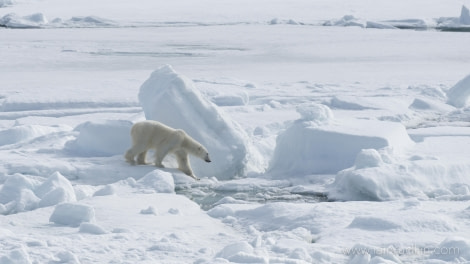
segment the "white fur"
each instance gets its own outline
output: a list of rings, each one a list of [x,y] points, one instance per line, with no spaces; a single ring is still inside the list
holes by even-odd
[[[168,153],[172,153],[176,155],[176,159],[178,163],[178,169],[190,176],[197,179],[193,172],[189,163],[189,159],[188,154],[191,154],[204,160],[209,163],[210,161],[209,155],[206,148],[192,138],[184,131],[180,129],[174,129],[156,121],[149,120],[135,123],[131,129],[132,147],[126,152],[125,156],[126,160],[132,164],[135,164],[135,158],[137,155],[137,164],[145,164],[146,154],[149,149],[155,149],[155,166],[159,167],[163,167],[162,161]]]

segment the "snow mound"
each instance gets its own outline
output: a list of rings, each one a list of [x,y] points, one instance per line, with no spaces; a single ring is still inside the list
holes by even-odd
[[[34,193],[33,191],[39,184],[39,182],[35,180],[25,176],[21,174],[15,174],[8,177],[0,190],[0,214],[9,214],[33,210],[36,209],[40,200]]]
[[[294,25],[302,25],[303,23],[295,21],[294,19],[286,19],[274,18],[269,21],[270,26],[271,25],[277,25],[281,24]]]
[[[413,109],[422,110],[426,110],[431,109],[431,107],[430,103],[424,100],[416,98],[409,107],[409,108]]]
[[[19,249],[11,250],[8,254],[1,257],[0,258],[0,263],[9,264],[30,264],[32,263],[26,250],[21,246]]]
[[[404,19],[402,20],[389,20],[381,22],[383,23],[390,26],[394,28],[405,29],[425,29],[431,26],[429,22],[425,20],[421,19]]]
[[[233,94],[228,94],[218,95],[211,97],[211,101],[218,106],[240,106],[247,105],[249,101],[249,97],[247,93],[245,92],[239,92],[241,93]]]
[[[208,164],[201,160],[194,157],[190,159],[191,165],[196,175],[200,177],[215,176],[220,179],[228,179],[240,175],[245,175],[249,151],[247,136],[244,130],[237,124],[225,116],[223,112],[201,95],[191,80],[175,72],[171,66],[166,65],[153,72],[149,79],[142,84],[139,94],[139,100],[142,105],[147,119],[159,121],[171,127],[185,130],[188,134],[206,147],[211,155],[212,163]]]
[[[59,131],[69,130],[69,126],[54,126],[28,125],[17,125],[8,129],[0,131],[0,146],[13,144],[33,139],[42,136],[52,133],[61,132]]]
[[[85,222],[93,222],[95,219],[95,212],[93,207],[87,205],[72,203],[63,203],[56,206],[51,216],[50,217],[49,221],[59,225],[62,225],[76,227]]]
[[[393,222],[386,219],[374,217],[369,217],[359,216],[354,218],[354,219],[348,227],[373,231],[380,231],[392,229],[397,229],[402,227],[398,224]]]
[[[355,164],[355,168],[358,169],[374,167],[378,167],[383,163],[382,158],[378,151],[374,149],[363,149],[356,157]]]
[[[352,15],[346,15],[341,18],[342,19],[337,19],[329,20],[323,23],[323,26],[330,26],[347,27],[354,26],[362,28],[366,28],[387,29],[396,29],[396,27],[385,22],[371,21],[369,21],[362,19],[357,18]]]
[[[319,118],[313,118],[316,114],[308,115],[304,113],[303,118],[298,120],[282,134],[278,136],[277,143],[271,163],[268,172],[281,175],[287,172],[291,175],[306,175],[311,174],[334,173],[354,165],[357,155],[364,149],[381,149],[387,147],[397,150],[401,150],[413,144],[406,131],[403,125],[397,123],[372,120],[349,119],[335,120],[335,122],[330,122],[331,118],[329,114],[319,116]],[[325,109],[325,106],[316,109]],[[330,113],[328,110],[323,113]],[[318,124],[323,122],[323,126]]]
[[[366,28],[383,29],[396,29],[398,28],[394,26],[384,22],[368,21],[366,23]]]
[[[92,223],[90,223],[84,222],[86,223],[81,223],[79,227],[79,232],[81,233],[85,233],[99,235],[109,233],[100,226]]]
[[[98,190],[92,195],[94,196],[103,196],[112,195],[116,193],[116,191],[113,185],[107,185]]]
[[[448,99],[447,102],[452,105],[456,107],[465,107],[467,101],[470,95],[470,75],[468,75],[463,79],[461,80],[450,89],[448,90],[447,95]]]
[[[355,245],[349,250],[348,255],[350,255],[350,260],[348,263],[352,264],[352,263],[356,264],[375,263],[402,263],[399,257],[395,254],[393,250],[387,248],[383,248],[359,243]]]
[[[60,203],[67,202],[73,202],[77,200],[75,192],[73,187],[71,183],[63,176],[58,172],[57,172],[52,175],[40,186],[34,191],[36,195],[41,198],[41,201],[39,202],[38,207],[43,207],[52,206]]]
[[[144,187],[151,188],[153,188],[156,192],[161,193],[174,193],[175,191],[175,185],[173,177],[171,173],[163,171],[159,169],[157,169],[150,172],[144,176],[144,177],[137,181],[138,184]]]
[[[35,189],[35,193],[38,197],[43,198],[47,196],[50,193],[56,190],[57,189],[61,189],[65,191],[67,199],[60,202],[71,202],[76,200],[75,192],[73,187],[69,180],[59,173],[60,172],[55,172],[43,183],[37,188]]]
[[[254,249],[253,248],[248,242],[242,241],[244,242],[240,242],[232,244],[231,244],[225,247],[218,253],[217,252],[217,257],[227,259],[233,262],[242,263],[244,262],[241,262],[235,261],[232,259],[238,258],[242,255],[248,255],[253,254]]]
[[[59,263],[79,264],[80,264],[80,262],[77,256],[71,252],[69,251],[61,251],[63,252],[59,252],[56,256],[59,260]]]
[[[0,19],[0,26],[11,28],[38,28],[47,24],[49,22],[48,21],[44,14],[40,13],[37,13],[26,16],[21,17],[16,14],[12,13],[6,15],[1,18]]]
[[[375,201],[396,199],[397,198],[411,196],[419,196],[419,192],[414,192],[417,184],[413,176],[406,175],[406,172],[390,164],[385,164],[384,166],[365,168],[352,168],[341,171],[336,176],[335,181],[329,193],[329,198],[343,200],[370,200]]]
[[[332,112],[330,108],[329,109],[326,105],[318,104],[308,104],[310,105],[305,105],[297,107],[297,111],[301,116],[301,120],[306,121],[310,121],[315,123],[319,125],[325,125],[331,123],[334,117]]]
[[[346,15],[339,19],[326,20],[323,24],[323,26],[328,26],[349,27],[353,26],[362,28],[385,29],[423,29],[432,28],[459,27],[464,25],[461,21],[466,21],[466,13],[463,7],[462,13],[460,18],[442,18],[436,21],[435,19],[396,19],[381,21],[370,21],[365,19],[357,18],[352,15]]]
[[[449,262],[453,262],[458,263],[470,261],[470,241],[464,238],[460,237],[451,237],[444,240],[438,247],[434,249],[433,254],[429,257],[432,259],[437,259]]]
[[[364,110],[369,108],[355,102],[352,102],[337,96],[335,96],[330,100],[329,105],[330,107],[335,109],[352,110]]]
[[[42,182],[20,174],[15,174],[8,177],[0,190],[0,214],[9,214],[32,210],[39,208],[56,205],[65,202],[72,202],[76,201],[76,197],[74,189],[69,181],[58,172],[54,172],[46,181]]]
[[[107,156],[122,155],[131,145],[130,131],[133,124],[131,121],[123,120],[105,120],[101,121],[89,121],[79,125],[75,129],[78,133],[76,139],[68,142],[65,147],[66,150],[77,155],[86,156]]]
[[[294,230],[302,227],[306,233],[319,233],[319,226],[316,226],[312,215],[315,215],[315,208],[309,208],[304,204],[299,204],[283,202],[278,202],[276,203],[269,203],[262,205],[255,205],[244,207],[238,207],[234,204],[225,204],[219,205],[208,211],[208,213],[211,217],[218,218],[229,218],[234,217],[248,226],[248,225],[252,224],[259,230],[265,232],[277,230]],[[240,210],[236,208],[245,208]]]
[[[379,201],[399,199],[410,197],[415,197],[421,199],[437,198],[444,199],[460,199],[469,194],[468,188],[470,182],[466,176],[470,168],[463,157],[457,156],[455,150],[461,147],[463,138],[458,136],[447,136],[443,134],[423,136],[422,142],[411,147],[407,151],[398,154],[389,149],[380,149],[377,153],[369,150],[361,152],[357,157],[355,166],[338,172],[333,184],[329,186],[328,198],[335,200],[366,200]],[[428,154],[430,149],[439,154],[439,157],[422,155],[422,151]]]

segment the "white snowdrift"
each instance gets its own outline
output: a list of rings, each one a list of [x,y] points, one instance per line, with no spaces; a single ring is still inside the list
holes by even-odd
[[[363,149],[373,148],[378,149],[388,147],[399,150],[411,145],[412,142],[403,126],[399,123],[385,122],[373,120],[345,119],[339,119],[333,120],[331,111],[326,105],[313,105],[299,108],[302,118],[298,120],[282,134],[278,136],[276,148],[268,171],[273,174],[306,175],[311,174],[334,173],[354,165],[357,154]]]
[[[421,199],[437,198],[442,199],[468,199],[470,182],[467,176],[470,167],[464,158],[467,154],[460,156],[455,151],[461,147],[463,138],[458,136],[434,135],[428,135],[422,134],[421,142],[411,148],[401,157],[388,149],[376,150],[364,150],[356,157],[355,166],[339,172],[336,176],[335,181],[330,187],[328,198],[342,200],[368,200],[377,201],[392,200],[413,197],[417,197]]]
[[[6,15],[1,18],[0,19],[0,26],[2,26],[12,28],[39,28],[49,23],[48,22],[48,21],[44,14],[40,13],[37,13],[22,17],[17,15],[17,14],[12,13]]]
[[[76,155],[85,156],[105,156],[122,155],[131,145],[130,129],[131,129],[133,123],[131,121],[123,120],[103,120],[101,121],[88,121],[79,125],[75,129],[78,133],[76,139],[68,142],[65,147],[67,151]]]
[[[60,203],[67,202],[72,202],[77,201],[75,191],[71,183],[63,176],[58,172],[56,172],[49,177],[44,183],[35,190],[34,189],[35,193],[41,200],[38,205],[38,207],[43,207],[52,206]]]
[[[470,95],[470,75],[467,75],[466,77],[461,80],[450,89],[447,93],[448,100],[447,102],[452,105],[456,107],[465,107],[466,104]]]
[[[171,66],[166,65],[153,72],[149,79],[142,84],[139,94],[139,99],[142,105],[147,119],[161,122],[172,127],[182,129],[206,147],[211,155],[212,163],[207,163],[194,157],[190,159],[192,168],[198,177],[210,177],[214,176],[220,179],[229,179],[246,173],[250,148],[247,144],[248,138],[244,130],[237,124],[225,116],[223,112],[201,95],[191,80],[175,72]]]
[[[62,125],[58,126],[52,126],[30,125],[17,125],[8,129],[0,131],[0,146],[13,144],[33,139],[38,137],[57,132],[70,130],[71,128],[67,126]]]
[[[35,180],[20,174],[15,174],[7,178],[0,190],[0,214],[8,214],[21,212],[36,209],[40,199],[35,195],[33,191],[39,184],[39,182]]]
[[[30,211],[38,208],[50,206],[65,202],[72,202],[76,201],[76,197],[74,188],[68,180],[58,172],[51,175],[48,179],[42,182],[20,174],[16,174],[8,176],[0,191],[0,214],[10,214],[27,211]]]
[[[433,252],[433,254],[429,257],[432,259],[436,259],[448,262],[458,263],[463,262],[470,260],[470,241],[462,237],[449,237],[444,240]]]

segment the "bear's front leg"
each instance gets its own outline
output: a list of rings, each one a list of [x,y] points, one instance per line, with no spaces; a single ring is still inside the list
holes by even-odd
[[[186,151],[182,150],[179,150],[175,152],[175,153],[178,165],[178,169],[187,175],[195,179],[196,180],[200,180],[199,178],[194,175],[190,165],[189,160],[188,154]]]

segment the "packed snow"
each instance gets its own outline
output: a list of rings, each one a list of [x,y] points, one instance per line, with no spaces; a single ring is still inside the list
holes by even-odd
[[[470,110],[469,33],[470,21],[469,2],[460,0],[370,1],[308,0],[204,1],[177,0],[163,3],[147,0],[137,3],[126,1],[0,0],[0,224],[0,263],[383,263],[470,263]],[[165,168],[127,164],[123,155],[131,145],[130,130],[133,124],[144,119],[156,120],[184,131],[207,147],[213,162],[207,164],[190,155],[191,166],[200,180],[194,180],[176,169],[176,161],[170,154],[164,161]]]

